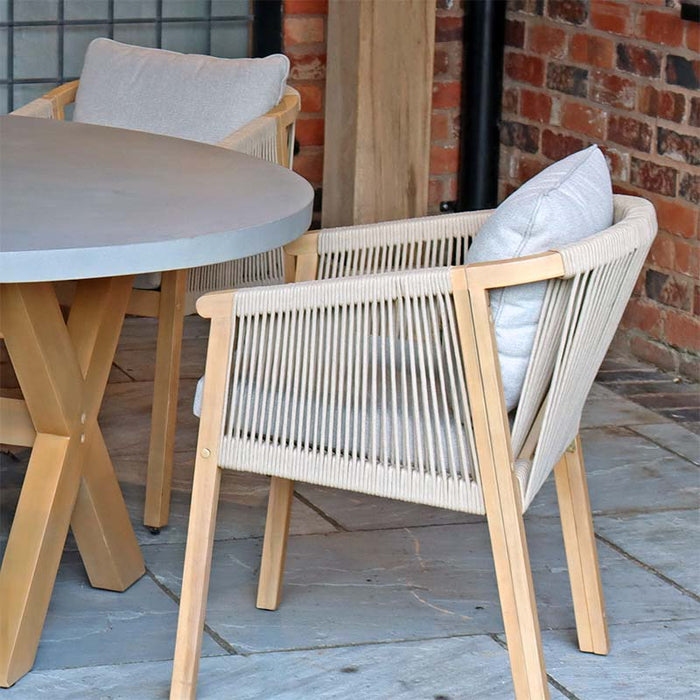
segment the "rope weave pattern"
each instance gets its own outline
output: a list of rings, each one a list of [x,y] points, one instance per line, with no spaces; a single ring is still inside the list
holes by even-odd
[[[353,488],[375,494],[483,513],[483,504],[474,469],[473,440],[448,269],[443,269],[240,291],[235,297],[233,357],[220,465],[333,486]]]
[[[448,216],[456,225],[443,229],[441,245],[433,225],[384,224],[361,228],[357,250],[352,251],[350,230],[320,235],[322,264],[319,275],[344,274],[346,278],[239,291],[234,298],[231,368],[228,380],[220,458],[221,466],[481,514],[484,507],[448,267],[356,277],[363,270],[453,259],[462,250],[453,242],[473,235],[488,213]],[[653,207],[642,199],[615,197],[615,225],[603,233],[562,250],[567,278],[550,281],[521,398],[512,420],[513,455],[519,455],[531,431],[537,438],[534,455],[526,455],[514,464],[526,509],[577,432],[584,403],[657,230]]]
[[[492,212],[480,212],[461,213],[330,229],[319,234],[319,259],[318,278],[325,279],[424,268],[457,266],[465,264],[469,242]]]

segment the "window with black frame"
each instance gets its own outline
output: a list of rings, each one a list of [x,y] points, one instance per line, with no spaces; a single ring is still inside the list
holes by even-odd
[[[265,55],[281,50],[281,0],[0,0],[0,113],[9,112],[40,96],[57,85],[78,78],[88,44],[96,37],[107,37],[130,44],[230,58]]]

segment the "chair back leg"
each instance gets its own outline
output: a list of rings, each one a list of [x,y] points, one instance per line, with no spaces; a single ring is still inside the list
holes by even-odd
[[[276,610],[280,603],[289,528],[294,487],[294,481],[282,478],[272,477],[271,482],[263,547],[256,606],[261,609],[270,610]]]
[[[570,450],[566,452],[556,466],[554,472],[573,601],[579,646],[581,651],[604,655],[609,651],[608,629],[588,490],[581,447],[580,437],[577,437]]]

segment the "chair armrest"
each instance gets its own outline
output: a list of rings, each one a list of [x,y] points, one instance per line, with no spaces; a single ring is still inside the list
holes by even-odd
[[[16,116],[24,116],[44,118],[64,119],[64,111],[66,106],[75,101],[75,99],[80,81],[76,80],[57,87],[53,89],[41,97],[36,99],[11,113]]]

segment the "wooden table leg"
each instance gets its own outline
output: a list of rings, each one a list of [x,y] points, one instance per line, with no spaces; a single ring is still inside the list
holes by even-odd
[[[80,283],[69,332],[64,321],[51,283],[5,284],[0,289],[3,336],[37,434],[0,571],[0,686],[10,686],[33,665],[71,517],[90,578],[107,587],[122,590],[144,573],[143,561],[131,529],[121,495],[103,443],[97,419],[132,282],[131,277]]]
[[[187,270],[165,271],[162,276],[160,298],[152,415],[144,514],[144,524],[156,531],[168,524],[170,500],[180,369]]]

